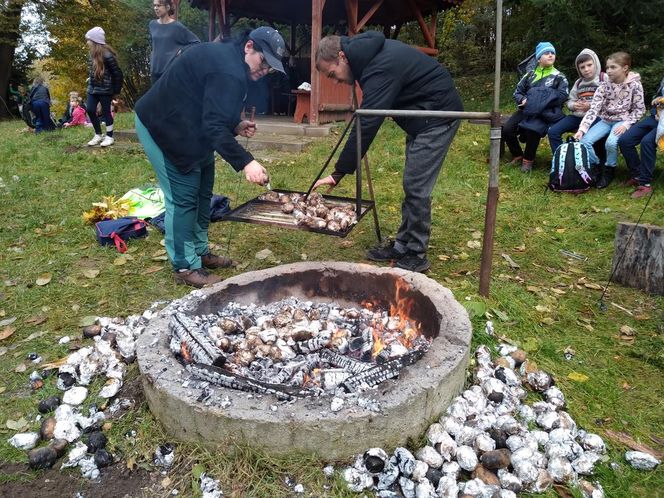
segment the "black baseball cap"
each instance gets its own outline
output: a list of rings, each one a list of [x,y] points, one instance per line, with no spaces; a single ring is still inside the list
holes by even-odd
[[[285,74],[285,71],[281,59],[285,56],[286,50],[285,43],[281,35],[275,29],[268,27],[260,27],[250,32],[248,38],[253,41],[259,51],[261,51],[266,61],[270,67]]]

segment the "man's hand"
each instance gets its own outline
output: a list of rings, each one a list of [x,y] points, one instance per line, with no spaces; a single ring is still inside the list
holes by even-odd
[[[264,167],[260,163],[255,160],[254,159],[243,168],[245,175],[246,180],[252,183],[260,185],[264,185],[268,183],[269,179],[268,173]]]
[[[314,185],[313,190],[317,190],[320,187],[324,185],[329,185],[328,193],[329,192],[337,185],[334,179],[331,175],[317,181]]]
[[[234,130],[235,134],[245,137],[250,138],[254,136],[256,131],[256,123],[253,121],[243,120],[238,124]]]

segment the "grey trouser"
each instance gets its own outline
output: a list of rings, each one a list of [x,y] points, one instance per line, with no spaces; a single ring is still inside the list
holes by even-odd
[[[414,137],[408,135],[406,141],[406,152],[405,167],[403,177],[403,187],[405,195],[402,205],[402,221],[396,237],[396,249],[405,248],[410,251],[420,254],[426,253],[430,236],[431,224],[431,196],[434,186],[451,143],[460,125],[460,121],[456,120],[438,127],[427,130]]]

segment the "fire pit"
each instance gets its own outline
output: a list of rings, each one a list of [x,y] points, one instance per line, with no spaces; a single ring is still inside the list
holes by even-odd
[[[360,264],[331,263],[298,263],[242,274],[203,291],[195,291],[175,314],[172,309],[153,318],[137,343],[137,356],[148,403],[153,413],[176,438],[231,448],[230,441],[242,441],[276,454],[298,451],[314,452],[329,459],[345,458],[372,446],[391,447],[402,444],[410,437],[418,437],[462,388],[469,354],[471,327],[465,310],[455,301],[450,291],[421,274]],[[316,343],[316,356],[323,357],[324,365],[342,366],[338,388],[361,398],[361,403],[334,406],[335,397],[307,378],[303,389],[260,382],[246,376],[251,373],[240,360],[200,339],[195,324],[231,305],[245,310],[285,300],[289,303],[305,302],[305,310],[321,306],[342,311],[362,308],[362,303],[393,306],[397,295],[409,302],[408,318],[417,325],[423,337],[398,357],[371,358],[371,352],[358,360],[339,355],[327,341],[323,347]],[[328,336],[319,334],[315,339],[288,342],[297,353],[304,344],[313,344]],[[381,352],[370,339],[376,357]],[[272,333],[264,327],[262,338]],[[271,348],[261,343],[268,356]],[[218,322],[225,326],[227,317]],[[242,348],[248,341],[242,337]]]

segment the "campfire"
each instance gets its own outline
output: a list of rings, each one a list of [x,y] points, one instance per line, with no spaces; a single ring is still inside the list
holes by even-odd
[[[348,393],[361,391],[397,376],[402,369],[420,359],[427,350],[431,340],[423,333],[421,324],[412,318],[413,298],[408,296],[409,284],[397,279],[393,299],[384,304],[376,300],[365,300],[353,307],[330,303],[307,301],[292,297],[264,305],[229,303],[215,313],[195,316],[178,313],[172,316],[169,325],[171,351],[195,377],[217,385],[262,394],[273,394],[282,399],[324,395],[340,388]]]

